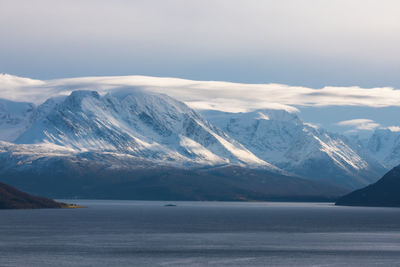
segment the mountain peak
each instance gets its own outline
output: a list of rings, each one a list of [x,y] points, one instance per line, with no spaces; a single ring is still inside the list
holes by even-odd
[[[35,109],[35,105],[25,102],[16,102],[4,99],[0,99],[0,140],[7,141],[14,141],[16,137],[22,133],[29,125],[31,121]]]
[[[379,176],[379,164],[369,159],[359,146],[355,147],[343,137],[308,125],[301,120],[296,113],[274,109],[261,109],[245,113],[233,113],[217,111],[203,111],[199,113],[182,102],[163,94],[152,93],[133,87],[127,87],[112,90],[104,96],[95,91],[80,90],[74,91],[68,96],[49,99],[37,108],[33,107],[32,114],[24,116],[24,123],[18,124],[17,131],[12,132],[13,139],[5,140],[15,142],[12,152],[19,146],[18,151],[27,150],[26,155],[32,152],[36,155],[44,153],[63,156],[72,154],[81,155],[85,160],[94,161],[89,157],[95,153],[104,158],[108,155],[118,155],[121,159],[121,164],[117,161],[109,162],[112,167],[125,166],[128,159],[145,160],[156,164],[188,168],[201,168],[214,166],[237,165],[252,168],[260,168],[278,172],[282,170],[311,179],[323,179],[350,187],[362,186]],[[7,124],[0,132],[5,133],[11,124]],[[33,162],[28,156],[27,162]]]
[[[250,113],[256,114],[259,116],[258,119],[263,119],[267,118],[270,120],[285,121],[289,121],[295,123],[302,123],[301,119],[298,117],[296,113],[289,112],[285,110],[271,109],[260,109]]]
[[[74,91],[59,104],[55,101],[46,102],[40,108],[44,113],[37,117],[31,127],[18,138],[16,142],[20,144],[40,144],[49,143],[74,149],[78,152],[93,151],[99,152],[116,153],[143,158],[164,164],[175,164],[180,166],[234,164],[259,167],[277,170],[279,169],[260,159],[240,144],[209,123],[199,114],[181,102],[162,94],[149,93],[139,90],[126,89],[101,96],[96,91]]]
[[[367,184],[377,178],[382,168],[377,162],[367,157],[356,147],[345,138],[339,135],[330,133],[324,130],[310,126],[302,121],[295,113],[290,113],[284,110],[276,110],[267,109],[244,113],[232,113],[212,111],[203,111],[204,116],[213,124],[217,126],[230,136],[239,142],[261,159],[271,163],[287,171],[303,177],[318,179],[324,178],[330,180],[342,180],[341,182],[347,186],[354,187]],[[355,180],[351,178],[356,176],[361,176]]]
[[[91,97],[96,99],[100,99],[100,95],[97,91],[85,90],[74,90],[76,91],[72,91],[70,95],[65,99],[68,101],[79,101],[87,97]]]

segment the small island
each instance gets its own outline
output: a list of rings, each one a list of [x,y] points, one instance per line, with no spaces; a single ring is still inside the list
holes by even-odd
[[[53,200],[48,198],[43,197],[33,196],[27,193],[21,191],[9,185],[0,182],[0,209],[29,209],[52,208],[84,208],[78,205],[59,202]]]

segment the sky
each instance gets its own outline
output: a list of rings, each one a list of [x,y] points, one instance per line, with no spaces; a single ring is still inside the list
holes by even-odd
[[[257,84],[280,84],[274,92],[283,95],[284,101],[276,97],[269,102],[280,105],[291,105],[298,109],[306,120],[329,128],[346,131],[368,131],[378,125],[400,125],[396,115],[400,110],[396,104],[388,104],[389,95],[400,88],[400,21],[399,16],[400,2],[396,0],[291,0],[270,1],[246,0],[141,0],[90,1],[52,0],[23,1],[19,0],[0,0],[0,73],[43,80],[73,77],[123,75],[144,75],[162,77],[172,77],[205,81],[222,81]],[[387,88],[373,91],[375,95],[369,95],[369,91],[365,91],[370,104],[356,103],[359,95],[345,97],[341,94],[349,88],[353,92],[357,86],[361,88]],[[307,100],[302,99],[304,88],[326,91],[322,106],[316,102],[316,98],[322,101],[322,96],[307,95]],[[311,96],[314,105],[297,105],[299,101],[308,101]],[[242,91],[245,96],[256,89],[244,86],[248,91]],[[288,101],[287,94],[300,99]],[[300,94],[293,94],[292,90],[298,90]],[[379,95],[385,94],[384,100]]]
[[[99,75],[144,75],[187,78],[197,80],[219,80],[252,83],[279,83],[317,88],[330,85],[343,86],[356,85],[364,87],[400,86],[400,52],[400,27],[399,18],[400,2],[396,0],[283,0],[277,1],[239,0],[118,0],[114,1],[94,0],[73,1],[69,0],[0,0],[0,59],[0,72],[41,79]]]

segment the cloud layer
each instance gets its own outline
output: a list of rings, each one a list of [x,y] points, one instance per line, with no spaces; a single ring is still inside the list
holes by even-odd
[[[342,121],[337,123],[337,125],[342,126],[347,126],[352,127],[356,130],[366,130],[370,131],[380,126],[380,124],[373,121],[374,120],[366,119],[351,119],[353,120],[348,120]]]
[[[400,67],[400,33],[399,12],[400,2],[396,0],[269,0],[257,1],[235,0],[137,0],[123,1],[89,0],[81,1],[59,0],[0,0],[0,35],[6,40],[0,43],[0,72],[45,79],[65,77],[111,74],[116,75],[131,73],[208,80],[223,80],[247,82],[275,82],[320,87],[327,85],[359,85],[364,87],[387,86],[400,87],[398,71]]]
[[[373,131],[376,129],[386,129],[391,131],[392,132],[400,132],[400,127],[398,126],[391,126],[385,127],[383,126],[379,123],[373,120],[369,119],[354,119],[350,120],[346,120],[336,123],[336,125],[348,128],[350,129],[345,132],[348,133],[358,133],[361,131]]]
[[[37,80],[4,74],[0,74],[0,98],[13,100],[34,102],[39,104],[49,97],[68,94],[72,91],[80,89],[97,91],[104,94],[118,88],[139,88],[153,92],[166,94],[185,102],[190,106],[197,109],[211,109],[234,112],[246,111],[265,108],[284,109],[293,112],[297,111],[296,107],[307,106],[317,107],[332,106],[354,106],[379,107],[400,106],[400,90],[388,87],[376,88],[344,87],[326,87],[319,89],[279,84],[249,84],[213,81],[198,81],[174,78],[163,78],[143,76],[120,76],[86,77],[49,80]],[[342,122],[342,125],[359,125],[359,127],[373,127],[372,123],[365,120],[351,120]]]

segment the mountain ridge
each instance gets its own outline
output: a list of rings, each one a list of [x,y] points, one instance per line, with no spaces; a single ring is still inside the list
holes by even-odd
[[[137,177],[133,174],[139,170],[147,177],[152,175],[142,170],[162,174],[158,169],[171,168],[182,177],[190,177],[189,173],[211,182],[210,176],[224,184],[226,181],[218,175],[205,171],[198,175],[197,171],[218,167],[231,168],[240,167],[248,170],[249,175],[259,170],[264,172],[261,176],[270,179],[272,174],[290,178],[281,178],[288,184],[302,184],[299,179],[307,179],[308,185],[297,188],[308,193],[313,186],[320,187],[320,182],[329,188],[330,194],[347,193],[350,189],[360,187],[374,180],[373,174],[365,177],[353,170],[345,176],[347,169],[352,164],[362,169],[376,171],[369,160],[341,137],[307,125],[296,114],[280,110],[267,110],[245,113],[225,113],[222,120],[232,122],[228,128],[213,120],[212,116],[206,115],[190,108],[185,104],[166,95],[147,92],[136,88],[123,88],[103,95],[91,90],[75,90],[69,95],[49,99],[26,114],[28,123],[24,132],[15,138],[14,142],[0,142],[0,157],[2,161],[0,168],[0,177],[12,184],[11,176],[34,186],[28,179],[29,175],[40,180],[40,176],[48,177],[50,168],[60,167],[60,171],[52,174],[56,181],[60,177],[70,180],[74,172],[69,173],[69,169],[55,163],[60,161],[78,168],[84,177],[90,177],[103,171],[111,177],[118,173],[127,177]],[[174,180],[172,170],[165,179],[183,184],[185,180]],[[236,177],[238,183],[243,190],[249,186]],[[287,163],[298,162],[298,170]],[[76,166],[80,164],[87,167],[87,171]],[[278,156],[285,158],[284,162],[277,160]],[[321,174],[312,176],[310,170]],[[235,129],[244,135],[235,135]],[[286,186],[275,179],[274,183]],[[50,179],[45,181],[56,186]],[[269,191],[260,184],[265,193]],[[269,185],[278,192],[278,187]],[[196,180],[197,186],[204,186]],[[95,183],[92,178],[88,183]],[[275,158],[266,156],[274,154]],[[211,183],[209,190],[213,191]]]
[[[379,163],[371,157],[360,147],[353,143],[345,137],[338,134],[332,134],[323,129],[311,126],[303,122],[296,114],[281,110],[257,110],[249,113],[232,113],[216,111],[203,111],[204,116],[213,123],[242,144],[260,158],[273,164],[289,172],[308,178],[334,180],[342,179],[343,183],[348,183],[349,186],[354,188],[376,181],[376,177],[383,173],[384,169]]]
[[[400,207],[400,196],[399,192],[400,186],[400,166],[396,166],[375,183],[374,183],[363,188],[352,192],[340,198],[336,203],[336,205],[343,206],[362,206],[385,207]]]
[[[54,107],[48,115],[40,118],[24,133],[14,142],[21,144],[52,143],[81,151],[90,151],[94,150],[123,152],[132,155],[146,157],[153,157],[162,161],[172,160],[185,162],[198,161],[202,164],[241,163],[276,169],[277,168],[257,158],[249,151],[245,149],[238,143],[210,124],[197,113],[182,103],[167,96],[144,93],[137,90],[137,92],[108,94],[102,97],[96,92],[90,91],[75,91],[62,102]]]

